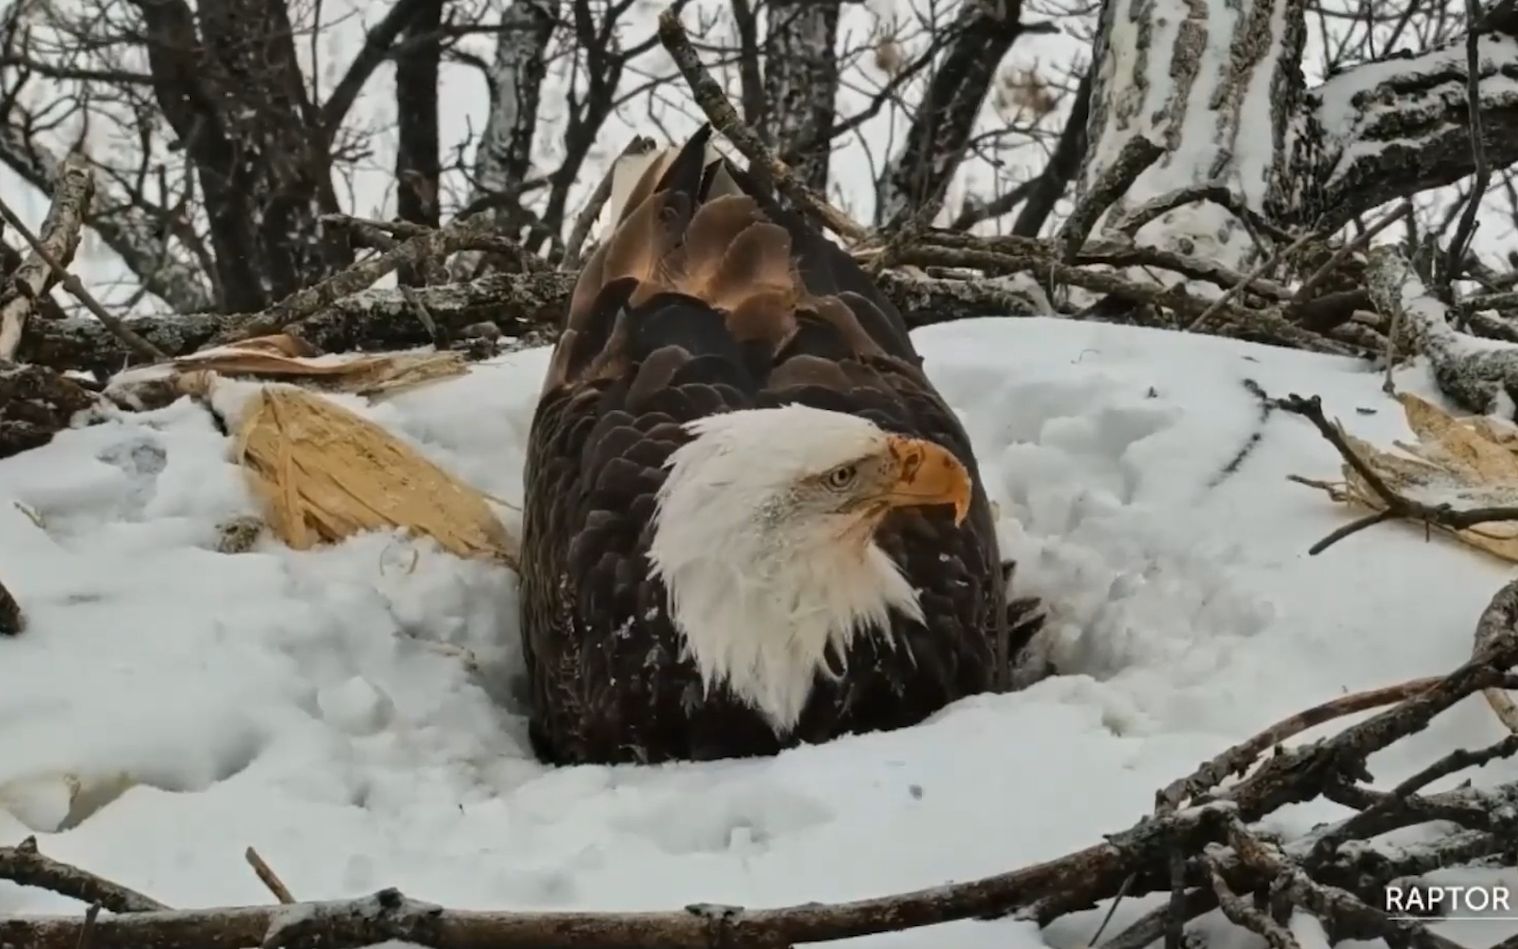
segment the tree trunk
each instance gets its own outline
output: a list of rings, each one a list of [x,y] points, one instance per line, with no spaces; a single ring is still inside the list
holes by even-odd
[[[836,46],[841,0],[773,0],[767,8],[768,28],[765,44],[763,102],[768,138],[780,154],[795,153],[795,167],[804,182],[818,193],[826,193],[829,172],[830,144],[839,78]]]
[[[993,3],[971,2],[963,4],[950,29],[951,39],[918,105],[903,148],[891,159],[883,174],[874,219],[887,231],[900,227],[917,215],[924,206],[941,202],[956,170],[966,156],[979,112],[1004,57],[1024,29],[1020,21],[1022,0]]]
[[[538,0],[516,0],[504,14],[490,74],[490,108],[475,158],[472,201],[477,201],[495,194],[508,194],[519,190],[529,174],[548,46],[555,24],[555,3]]]
[[[324,234],[319,216],[339,211],[330,176],[329,133],[309,99],[294,48],[294,34],[283,0],[201,0],[193,12],[183,0],[133,0],[147,25],[146,46],[158,104],[195,165],[207,207],[224,310],[253,311],[317,281],[352,258],[343,243]]]
[[[532,169],[532,154],[548,53],[559,13],[558,0],[515,0],[502,16],[502,25],[488,78],[490,107],[475,155],[469,204],[480,207],[505,198],[507,205],[498,205],[490,212],[499,226],[505,227],[513,221],[511,211]],[[486,256],[474,250],[459,254],[451,269],[458,280],[478,276]]]
[[[404,35],[409,42],[406,51],[397,56],[395,96],[398,125],[398,141],[396,158],[397,212],[401,220],[434,228],[439,225],[440,158],[439,149],[438,78],[441,42],[438,32],[441,26],[444,0],[429,0],[415,15]],[[402,285],[415,286],[425,284],[425,269],[407,264],[397,270],[397,279]]]

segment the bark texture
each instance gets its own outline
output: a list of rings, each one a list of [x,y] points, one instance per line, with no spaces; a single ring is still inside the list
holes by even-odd
[[[1202,0],[1105,0],[1091,103],[1091,147],[1080,179],[1081,194],[1103,175],[1132,136],[1143,135],[1163,146],[1166,152],[1106,214],[1111,221],[1182,189],[1216,185],[1240,196],[1246,206],[1282,227],[1304,229],[1337,225],[1394,197],[1459,180],[1475,168],[1467,130],[1468,105],[1464,37],[1419,56],[1397,55],[1339,73],[1318,87],[1306,89],[1300,70],[1305,34],[1303,0],[1242,0],[1238,3],[1209,3]],[[1506,0],[1480,24],[1480,87],[1486,144],[1493,167],[1518,162],[1518,48],[1511,0]],[[1218,206],[1187,203],[1154,217],[1144,228],[1144,239],[1240,269],[1256,260],[1260,251],[1238,218]]]
[[[766,34],[762,107],[769,140],[778,154],[795,153],[797,161],[792,165],[806,185],[822,194],[827,192],[831,140],[839,78],[836,47],[841,5],[840,0],[774,0],[767,6],[768,30]]]
[[[1277,215],[1289,223],[1339,225],[1378,205],[1418,191],[1451,184],[1473,172],[1465,37],[1419,56],[1397,58],[1381,64],[1347,70],[1306,94],[1300,132],[1289,160]],[[1500,168],[1518,162],[1518,18],[1513,0],[1506,0],[1477,26],[1483,142],[1490,166]],[[1307,185],[1293,190],[1290,181]]]
[[[65,267],[72,261],[80,240],[85,214],[93,195],[94,181],[89,167],[81,154],[75,153],[64,161],[58,172],[52,203],[38,234],[38,241],[45,255],[32,249],[7,276],[7,284],[0,293],[0,365],[14,359],[29,320],[46,292],[56,283],[60,275],[53,265]]]
[[[505,13],[489,75],[490,109],[476,154],[472,201],[486,200],[492,195],[518,192],[529,173],[549,44],[558,14],[553,0],[516,0]]]
[[[147,27],[146,46],[158,105],[194,163],[207,208],[223,307],[230,311],[256,310],[326,275],[351,258],[345,245],[323,233],[319,217],[339,210],[331,179],[327,129],[309,98],[295,52],[292,27],[283,0],[201,0],[193,12],[184,0],[133,0]]]
[[[939,203],[966,153],[980,110],[1002,60],[1022,31],[1020,0],[994,3],[969,2],[963,3],[951,28],[951,40],[931,79],[901,149],[892,157],[886,169],[877,202],[876,221],[889,229],[904,225],[926,205]]]
[[[1300,64],[1306,36],[1303,0],[1247,0],[1226,4],[1195,0],[1105,0],[1094,57],[1089,129],[1090,140],[1077,200],[1106,175],[1132,137],[1143,136],[1160,145],[1165,152],[1106,213],[1113,220],[1147,201],[1175,190],[1216,183],[1241,193],[1255,209],[1273,201],[1284,183],[1278,160],[1299,117],[1302,88]],[[1187,204],[1159,216],[1146,227],[1146,238],[1184,253],[1217,259],[1231,267],[1248,262],[1253,247],[1239,222],[1216,207]]]

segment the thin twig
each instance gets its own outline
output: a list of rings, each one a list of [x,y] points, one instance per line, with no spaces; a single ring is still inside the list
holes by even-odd
[[[1319,397],[1304,398],[1293,394],[1274,402],[1278,408],[1308,419],[1338,452],[1343,460],[1360,476],[1384,505],[1384,509],[1336,531],[1312,548],[1311,554],[1320,553],[1333,543],[1367,527],[1389,520],[1401,518],[1437,525],[1455,531],[1486,523],[1518,520],[1518,507],[1498,507],[1458,509],[1447,503],[1430,505],[1405,496],[1392,489],[1347,442],[1341,429],[1325,417]]]
[[[1245,278],[1227,290],[1207,309],[1186,327],[1187,332],[1196,332],[1212,317],[1230,303],[1232,299],[1276,267],[1283,260],[1295,253],[1308,242],[1316,237],[1316,233],[1309,233],[1301,236],[1288,246],[1279,249]]]
[[[1404,200],[1391,211],[1375,222],[1353,240],[1346,243],[1337,250],[1312,274],[1301,284],[1292,302],[1300,305],[1310,299],[1314,290],[1340,267],[1347,258],[1368,246],[1371,240],[1383,230],[1410,213],[1413,207],[1411,200]]]
[[[720,86],[703,65],[674,7],[669,7],[659,15],[658,37],[672,58],[690,88],[694,99],[716,129],[753,163],[766,171],[777,187],[800,206],[818,217],[829,229],[855,243],[862,243],[869,239],[870,232],[809,187],[792,169],[773,154],[757,133],[744,122]]]
[[[1477,226],[1477,215],[1490,182],[1491,170],[1485,146],[1483,126],[1484,122],[1480,88],[1480,44],[1483,34],[1474,27],[1483,18],[1479,0],[1465,0],[1467,23],[1471,25],[1466,36],[1467,100],[1468,129],[1473,160],[1473,174],[1469,199],[1460,217],[1455,234],[1447,249],[1441,281],[1447,292],[1446,299],[1452,299],[1454,282],[1464,270],[1462,263]]]

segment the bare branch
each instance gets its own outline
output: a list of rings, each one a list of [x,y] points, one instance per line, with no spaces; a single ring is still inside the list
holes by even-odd
[[[80,239],[84,216],[93,193],[93,178],[82,153],[73,153],[67,157],[57,172],[58,185],[50,209],[42,224],[36,246],[8,278],[9,285],[0,296],[0,363],[14,361],[25,327],[37,301],[56,281],[59,274],[55,267],[65,267],[72,260]]]

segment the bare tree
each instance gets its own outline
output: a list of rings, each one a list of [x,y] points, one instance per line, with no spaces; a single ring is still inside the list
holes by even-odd
[[[1493,238],[1491,209],[1505,199],[1507,228],[1517,222],[1513,0],[1484,12],[1455,0],[1251,0],[1239,6],[1182,0],[675,0],[670,9],[688,25],[687,52],[753,138],[723,128],[762,180],[839,233],[873,267],[914,324],[991,313],[1057,312],[1235,335],[1379,358],[1388,353],[1395,315],[1366,288],[1367,245],[1398,239],[1413,275],[1451,311],[1457,330],[1518,341],[1518,302],[1501,297],[1518,283]],[[507,337],[543,339],[594,227],[606,167],[624,148],[680,135],[715,115],[653,23],[657,0],[397,0],[377,9],[340,0],[117,0],[86,15],[27,0],[10,12],[0,50],[0,162],[42,193],[53,193],[60,156],[82,142],[97,181],[85,224],[118,262],[134,333],[173,353],[256,328],[296,324],[309,342],[327,348],[440,341],[488,319]],[[101,373],[134,358],[117,335],[76,314],[31,322],[20,356]],[[447,262],[417,251],[450,226]],[[353,292],[393,278],[409,292]],[[479,89],[477,109],[454,90]]]

